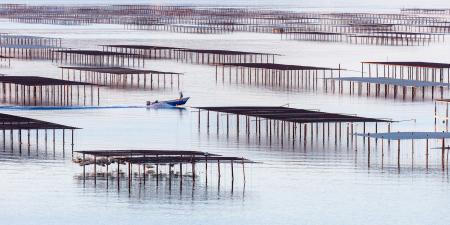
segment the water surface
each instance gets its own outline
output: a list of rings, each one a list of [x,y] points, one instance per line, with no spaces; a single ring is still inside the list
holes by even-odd
[[[118,191],[113,180],[107,189],[105,180],[98,181],[95,187],[90,179],[85,184],[77,178],[82,169],[71,162],[70,156],[63,157],[59,148],[55,155],[40,148],[21,155],[17,152],[0,151],[0,194],[0,217],[5,224],[173,224],[177,223],[190,224],[449,224],[448,210],[450,189],[448,173],[440,170],[440,154],[432,151],[429,171],[425,169],[423,149],[415,149],[413,154],[406,142],[402,154],[402,171],[397,171],[395,147],[386,151],[382,167],[379,147],[374,151],[371,168],[367,166],[367,152],[359,146],[360,152],[342,146],[338,148],[317,144],[313,149],[278,145],[226,136],[222,129],[220,133],[203,131],[198,132],[196,120],[197,115],[191,107],[184,110],[148,110],[140,107],[146,100],[172,98],[179,94],[176,88],[149,90],[130,90],[102,88],[102,106],[124,106],[115,108],[59,110],[29,110],[0,107],[0,111],[84,128],[76,133],[76,149],[176,149],[199,150],[234,156],[242,156],[263,163],[247,166],[245,187],[240,172],[232,189],[229,180],[230,172],[226,168],[220,186],[214,178],[206,185],[203,179],[194,185],[186,180],[181,193],[176,182],[170,191],[164,182],[157,188],[152,180],[144,186],[134,185],[130,195],[124,182]],[[340,64],[345,68],[358,71],[363,60],[409,60],[449,62],[450,50],[448,42],[416,47],[369,46],[340,43],[304,42],[280,40],[280,36],[267,34],[239,33],[220,35],[203,35],[123,30],[121,26],[111,25],[69,26],[20,24],[0,21],[1,32],[63,38],[63,45],[75,48],[94,48],[101,44],[142,44],[268,52],[278,53],[282,55],[276,62],[304,65],[333,66]],[[216,83],[213,67],[178,63],[166,60],[146,61],[146,68],[184,72],[181,89],[186,96],[191,96],[190,106],[241,105],[283,105],[288,103],[292,107],[404,120],[417,119],[394,124],[394,130],[433,130],[433,103],[429,101],[404,101],[388,99],[326,94],[321,91],[299,90]],[[0,73],[16,75],[39,75],[58,78],[61,71],[51,62],[13,60],[10,68],[1,68]],[[414,1],[392,3],[400,8],[402,4],[415,5]],[[348,71],[346,76],[360,73]],[[440,144],[432,142],[433,147]]]

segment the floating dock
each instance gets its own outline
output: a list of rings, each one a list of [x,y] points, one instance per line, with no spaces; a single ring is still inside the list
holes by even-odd
[[[0,76],[0,97],[4,103],[19,105],[48,106],[62,106],[85,105],[100,105],[100,88],[98,85],[91,83],[64,80],[35,76]]]
[[[319,80],[340,75],[341,68],[334,68],[310,66],[293,65],[269,63],[226,63],[216,65],[216,82],[221,75],[222,82],[241,84],[281,87],[292,88],[301,88],[299,87],[310,88],[313,90],[317,90],[319,86]],[[337,72],[334,75],[333,72]]]
[[[62,147],[63,157],[65,154],[66,130],[70,131],[71,138],[70,147],[73,154],[74,147],[74,131],[80,128],[53,123],[24,117],[0,113],[0,129],[2,136],[2,147],[5,152],[8,146],[12,152],[16,148],[21,155],[26,141],[26,148],[29,155],[30,153],[32,145],[34,145],[38,153],[40,143],[44,143],[44,148],[47,153],[49,147],[48,144],[51,143],[53,154],[55,154],[56,148],[56,132],[60,132],[62,136]],[[9,141],[9,146],[7,145],[7,141]],[[35,132],[35,136],[31,134]],[[50,136],[52,140],[49,140]]]
[[[83,167],[83,181],[87,180],[86,166],[93,165],[93,179],[95,184],[97,181],[98,167],[104,167],[107,177],[109,173],[111,164],[115,163],[117,167],[116,170],[117,188],[120,188],[119,181],[120,177],[120,164],[127,164],[128,189],[131,190],[133,175],[133,169],[138,171],[139,177],[145,184],[147,177],[151,174],[155,175],[156,180],[156,185],[158,185],[162,176],[161,174],[164,166],[167,166],[168,182],[170,188],[174,174],[173,168],[177,165],[180,185],[181,189],[184,174],[186,174],[189,166],[192,182],[196,181],[197,173],[199,169],[196,165],[200,164],[204,166],[204,174],[205,184],[208,185],[208,168],[211,170],[212,165],[216,165],[217,175],[220,184],[221,168],[226,165],[230,165],[231,178],[233,184],[235,177],[235,164],[242,164],[242,178],[245,183],[245,169],[244,165],[250,163],[255,163],[245,158],[237,157],[228,157],[210,153],[197,151],[173,150],[87,150],[85,151],[76,151],[76,153],[81,154],[82,158],[73,159]],[[147,169],[154,167],[156,171],[151,172]],[[108,176],[105,180],[108,182]],[[182,169],[185,165],[185,170]],[[89,160],[86,156],[90,157]]]
[[[390,132],[390,126],[393,121],[388,119],[379,119],[346,114],[321,112],[316,110],[311,110],[272,106],[227,106],[223,107],[195,107],[198,111],[198,127],[199,133],[206,126],[207,133],[216,130],[218,135],[222,129],[228,138],[233,130],[237,139],[243,135],[248,140],[252,134],[260,142],[263,137],[267,144],[271,145],[276,142],[282,146],[284,145],[293,146],[302,145],[305,149],[309,140],[310,148],[313,148],[314,141],[321,138],[323,146],[324,145],[334,139],[335,146],[345,141],[348,146],[357,146],[356,138],[352,135],[360,130],[364,134],[371,130],[374,134],[379,132],[382,124],[387,125],[384,129]],[[215,119],[210,114],[213,112],[217,113]],[[216,125],[215,129],[209,128]]]
[[[120,88],[143,88],[164,87],[166,87],[168,83],[172,88],[175,81],[177,87],[180,88],[180,77],[182,73],[158,71],[154,70],[135,69],[131,68],[117,67],[83,67],[61,66],[61,79],[83,82],[87,82],[99,85]]]

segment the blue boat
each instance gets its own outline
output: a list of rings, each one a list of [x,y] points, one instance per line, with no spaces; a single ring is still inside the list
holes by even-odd
[[[181,106],[185,104],[186,104],[190,97],[186,97],[184,98],[180,98],[172,100],[160,101],[150,102],[152,101],[147,101],[147,107],[160,107],[169,106],[174,107]]]

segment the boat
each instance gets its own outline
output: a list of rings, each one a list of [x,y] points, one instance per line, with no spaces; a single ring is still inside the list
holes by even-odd
[[[188,101],[190,97],[186,97],[182,98],[178,98],[173,100],[157,101],[151,102],[152,101],[147,101],[146,106],[149,107],[166,107],[164,106],[171,107],[175,107],[184,105]]]

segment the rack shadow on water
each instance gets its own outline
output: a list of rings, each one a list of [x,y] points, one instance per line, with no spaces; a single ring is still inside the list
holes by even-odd
[[[121,175],[121,179],[117,180],[113,173],[110,174],[107,180],[105,172],[97,175],[97,181],[93,182],[94,177],[89,175],[88,180],[83,179],[83,174],[73,176],[77,187],[82,188],[87,191],[105,191],[109,193],[115,193],[120,196],[126,196],[132,199],[155,201],[162,200],[176,199],[190,201],[202,201],[222,199],[231,199],[236,200],[243,199],[248,195],[246,192],[246,186],[240,182],[209,181],[208,185],[199,180],[194,182],[191,176],[185,176],[181,177],[178,175],[169,179],[168,174],[160,174],[159,178],[154,175],[147,175],[146,182],[143,182],[143,177],[137,174],[133,180],[133,184],[129,189],[125,175]]]

